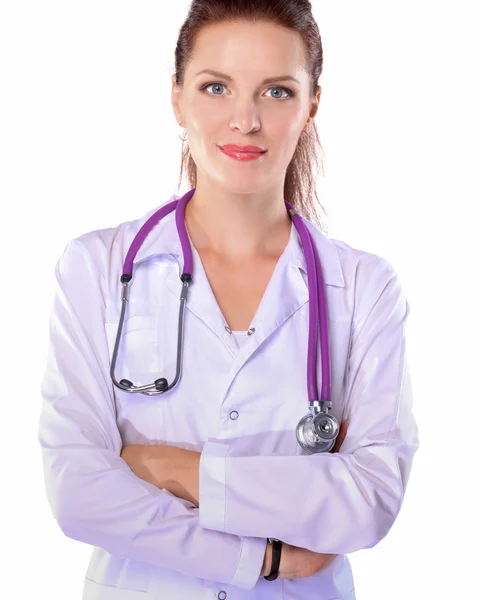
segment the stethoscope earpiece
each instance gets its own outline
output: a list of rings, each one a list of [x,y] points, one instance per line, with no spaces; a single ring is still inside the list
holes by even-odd
[[[163,391],[167,389],[168,387],[168,382],[166,378],[160,378],[154,381],[155,389],[159,391]]]
[[[163,391],[168,388],[168,382],[166,378],[160,378],[154,381],[154,383],[155,389],[159,391]],[[135,386],[134,385],[130,380],[126,379],[121,379],[119,383],[122,386],[126,388],[132,388]]]

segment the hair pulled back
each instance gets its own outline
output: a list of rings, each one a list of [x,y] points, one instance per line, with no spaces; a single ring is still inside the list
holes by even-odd
[[[187,17],[180,29],[175,50],[175,71],[177,85],[183,86],[185,70],[192,60],[196,36],[204,26],[222,22],[271,22],[291,29],[301,34],[306,50],[307,62],[306,69],[311,79],[311,100],[315,97],[319,87],[318,82],[323,70],[323,49],[319,28],[313,16],[310,0],[192,0]],[[328,228],[326,218],[327,213],[319,201],[316,190],[316,180],[320,164],[323,176],[323,151],[314,120],[309,131],[303,131],[299,138],[296,149],[286,171],[284,187],[284,198],[290,202],[300,214],[318,226],[325,233]],[[187,142],[183,140],[180,175],[178,189],[185,170],[190,189],[197,186],[197,168],[192,156]]]

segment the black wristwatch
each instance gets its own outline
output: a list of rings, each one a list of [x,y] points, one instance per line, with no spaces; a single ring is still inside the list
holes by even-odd
[[[272,544],[272,560],[271,571],[269,575],[264,577],[266,580],[271,581],[277,579],[279,572],[280,558],[281,560],[282,541],[275,538],[268,538],[268,542]]]

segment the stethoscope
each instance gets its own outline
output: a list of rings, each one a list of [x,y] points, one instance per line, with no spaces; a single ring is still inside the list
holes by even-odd
[[[135,236],[126,256],[120,281],[123,285],[121,299],[122,303],[121,312],[111,363],[110,375],[115,386],[124,391],[152,396],[162,394],[172,389],[179,381],[182,369],[183,331],[185,304],[187,300],[189,284],[192,280],[193,260],[191,248],[185,224],[185,208],[195,191],[194,187],[181,198],[163,206],[146,221]],[[167,378],[159,378],[150,384],[137,386],[127,379],[116,380],[114,373],[128,299],[129,283],[132,279],[133,261],[138,251],[148,234],[160,220],[175,209],[176,226],[180,238],[184,260],[183,272],[180,278],[183,284],[181,292],[178,326],[176,377],[169,386]],[[285,199],[287,211],[300,236],[305,255],[307,271],[309,298],[309,325],[307,371],[308,393],[310,414],[304,415],[297,425],[296,434],[298,442],[302,448],[311,453],[329,452],[333,446],[339,432],[338,420],[329,412],[332,406],[330,399],[330,361],[325,287],[322,269],[317,250],[303,219]],[[316,367],[317,363],[318,329],[317,322],[320,327],[320,338],[322,361],[322,381],[321,400],[317,399],[318,392]]]

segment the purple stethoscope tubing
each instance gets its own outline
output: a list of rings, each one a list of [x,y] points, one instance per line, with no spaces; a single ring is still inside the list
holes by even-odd
[[[123,286],[121,316],[111,364],[111,375],[113,383],[120,389],[130,392],[140,392],[149,395],[158,395],[171,389],[178,381],[181,375],[181,364],[184,306],[187,299],[188,285],[192,281],[193,257],[185,223],[185,207],[196,191],[194,187],[182,197],[163,206],[152,215],[142,226],[131,243],[124,262],[122,275],[120,279]],[[155,383],[142,386],[135,386],[125,378],[119,382],[115,379],[114,372],[128,296],[128,284],[132,278],[134,258],[150,232],[163,218],[174,210],[177,229],[183,251],[184,265],[181,277],[183,284],[179,321],[179,342],[177,346],[177,376],[170,386],[165,378],[159,379]],[[322,268],[317,249],[302,218],[290,203],[285,200],[287,210],[299,234],[305,254],[308,284],[309,302],[309,324],[307,366],[307,390],[310,408],[315,407],[315,414],[319,413],[318,406],[325,416],[331,406],[330,395],[331,389],[329,339],[326,292]],[[318,398],[317,376],[318,337],[319,328],[322,362],[322,385],[320,402]],[[335,423],[321,426],[327,437],[332,439],[338,432],[335,417],[329,416]],[[318,440],[313,432],[310,444]],[[148,392],[154,387],[156,391]]]

